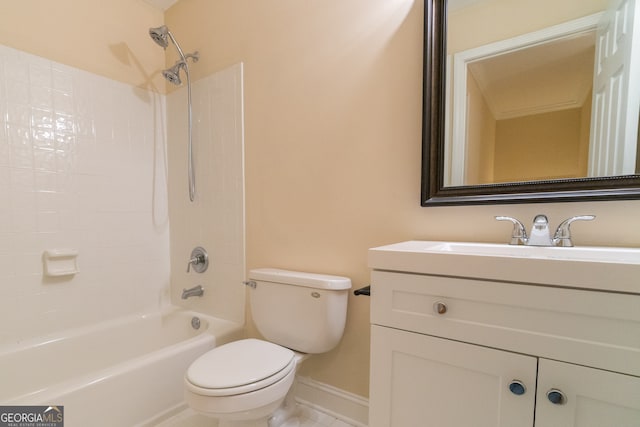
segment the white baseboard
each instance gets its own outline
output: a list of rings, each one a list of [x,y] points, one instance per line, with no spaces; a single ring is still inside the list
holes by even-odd
[[[368,427],[368,399],[323,383],[314,380],[310,378],[297,376],[295,395],[298,402],[319,410],[356,427]]]

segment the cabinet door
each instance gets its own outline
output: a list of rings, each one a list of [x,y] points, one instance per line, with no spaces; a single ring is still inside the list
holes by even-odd
[[[533,425],[537,362],[536,358],[454,341],[373,325],[372,329],[370,406],[369,427],[459,427],[464,426],[485,427],[529,427]],[[519,380],[526,389],[522,394],[514,394],[509,387],[513,380]]]
[[[536,427],[640,427],[640,378],[601,370],[544,359],[540,359],[536,411]],[[548,397],[549,390],[558,390],[550,397],[561,400],[553,404]]]

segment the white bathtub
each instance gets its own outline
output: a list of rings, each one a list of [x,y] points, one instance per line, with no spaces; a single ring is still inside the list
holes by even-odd
[[[64,405],[65,427],[132,426],[153,418],[183,403],[183,376],[190,363],[209,349],[241,337],[241,325],[176,308],[168,311],[127,317],[76,330],[69,331],[37,341],[27,342],[8,348],[0,348],[0,405]],[[201,326],[197,331],[190,325],[193,316],[200,318]]]

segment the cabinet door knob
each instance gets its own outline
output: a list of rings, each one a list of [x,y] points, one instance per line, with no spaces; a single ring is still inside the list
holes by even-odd
[[[447,311],[447,306],[444,302],[438,301],[434,303],[433,308],[436,313],[441,314],[441,315],[446,313]]]
[[[546,395],[549,401],[554,404],[557,405],[562,405],[566,403],[567,399],[564,393],[561,391],[557,389],[550,389],[547,393]]]
[[[515,379],[509,384],[509,389],[513,394],[517,395],[521,395],[525,394],[526,390],[526,386],[519,380]]]

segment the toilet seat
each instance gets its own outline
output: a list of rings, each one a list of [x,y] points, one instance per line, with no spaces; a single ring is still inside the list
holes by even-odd
[[[185,376],[185,382],[188,389],[194,393],[204,396],[230,396],[248,393],[267,387],[281,380],[293,371],[297,365],[294,352],[288,349],[272,343],[255,339],[243,339],[215,348],[206,353],[191,364]]]

